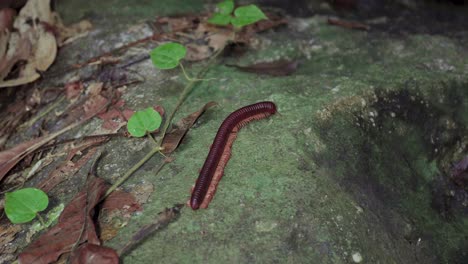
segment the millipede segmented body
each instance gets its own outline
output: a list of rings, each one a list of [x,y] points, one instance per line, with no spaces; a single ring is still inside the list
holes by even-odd
[[[208,155],[193,189],[190,201],[191,208],[195,210],[198,209],[203,202],[212,181],[214,175],[219,165],[225,166],[229,158],[229,155],[223,157],[223,153],[230,138],[230,145],[236,136],[232,137],[232,133],[236,132],[246,124],[253,120],[265,118],[277,112],[276,105],[272,102],[265,101],[243,107],[230,114],[223,122],[219,128]],[[204,203],[206,204],[210,202],[209,201]],[[223,162],[219,163],[221,159]]]

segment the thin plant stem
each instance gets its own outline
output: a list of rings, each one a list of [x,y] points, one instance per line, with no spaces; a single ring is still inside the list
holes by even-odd
[[[124,182],[147,161],[156,153],[160,151],[160,147],[154,147],[138,162],[132,167],[116,182],[108,189],[106,193],[103,197],[102,199],[106,198],[111,193]]]
[[[147,132],[147,137],[151,139],[150,140],[155,144],[153,145],[158,146],[158,143],[155,139],[151,133],[152,132]]]
[[[49,106],[44,110],[34,117],[19,127],[19,129],[22,129],[27,128],[32,126],[36,121],[45,116],[53,110],[61,103],[65,100],[65,96],[61,96],[61,97]]]
[[[36,212],[36,215],[38,219],[42,226],[43,227],[47,226],[46,225],[44,220],[39,213]]]

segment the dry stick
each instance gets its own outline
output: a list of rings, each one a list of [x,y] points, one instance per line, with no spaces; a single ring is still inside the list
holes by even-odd
[[[53,110],[61,103],[64,101],[65,97],[66,96],[61,96],[61,97],[49,106],[43,111],[41,112],[37,115],[33,117],[28,121],[19,127],[19,129],[23,129],[29,127],[30,127],[37,121],[48,114]]]
[[[137,170],[145,163],[155,154],[163,150],[162,143],[163,145],[163,140],[175,114],[178,110],[182,104],[197,82],[202,79],[204,75],[215,61],[218,56],[222,51],[224,49],[219,49],[210,59],[207,64],[197,75],[196,79],[192,79],[188,82],[178,100],[176,105],[169,115],[161,131],[161,135],[158,140],[156,146],[151,149],[143,158],[132,167],[116,182],[109,188],[105,194],[102,199],[104,199],[124,182]],[[170,161],[166,158],[163,163],[160,164],[155,173],[156,175],[161,170],[166,163]]]
[[[127,243],[116,252],[121,257],[127,254],[135,247],[149,237],[155,232],[164,228],[168,225],[176,220],[180,216],[180,211],[185,204],[178,204],[171,208],[167,208],[162,212],[159,213],[157,218],[151,223],[142,227],[141,229],[137,231]]]

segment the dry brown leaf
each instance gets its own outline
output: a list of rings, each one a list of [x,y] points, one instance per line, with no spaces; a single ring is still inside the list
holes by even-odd
[[[229,42],[233,40],[232,38],[233,34],[230,32],[225,31],[221,31],[219,32],[211,35],[207,37],[208,43],[208,44],[214,51],[215,52],[221,49],[225,49],[224,48]]]
[[[14,147],[4,151],[0,152],[0,180],[21,160],[26,156],[56,137],[78,126],[83,124],[103,110],[108,105],[107,100],[101,101],[96,100],[87,107],[85,106],[84,114],[78,118],[74,120],[72,124],[65,127],[54,133],[22,143]]]
[[[231,41],[234,35],[231,31],[223,28],[216,27],[209,25],[205,23],[200,23],[194,32],[192,33],[194,39],[198,40],[193,43],[186,44],[187,50],[187,54],[186,59],[189,61],[199,61],[208,58],[213,54],[219,50],[225,47],[229,41]],[[196,43],[203,43],[201,44],[194,44]]]
[[[359,22],[354,21],[350,21],[337,18],[328,18],[328,24],[338,26],[349,29],[366,30],[364,31],[370,30],[370,26]]]
[[[103,136],[103,137],[90,138],[82,142],[72,149],[68,150],[68,154],[64,161],[44,179],[35,186],[47,193],[49,192],[56,186],[62,182],[68,180],[75,174],[93,157],[97,150],[96,147],[107,141],[108,137]],[[89,148],[92,148],[85,154],[80,154]],[[78,157],[77,161],[72,161],[77,155]]]
[[[185,57],[186,60],[191,61],[198,61],[203,60],[209,57],[210,57],[213,52],[207,45],[201,45],[193,43],[192,43],[185,45],[187,49],[187,54]]]
[[[277,60],[279,61],[267,62],[262,62],[246,66],[230,65],[227,64],[226,66],[235,67],[242,71],[260,74],[266,74],[274,76],[284,76],[289,75],[296,71],[298,66],[298,61],[292,60]]]
[[[15,14],[16,16],[16,12],[14,9],[10,8],[2,8],[4,9],[0,9],[0,32],[9,31],[11,31],[13,25]]]
[[[116,190],[110,194],[102,204],[100,213],[99,218],[100,233],[100,237],[102,241],[106,241],[111,239],[117,235],[119,230],[128,224],[133,213],[138,211],[142,211],[142,207],[140,203],[136,200],[135,196],[131,193],[125,192],[121,190]]]
[[[57,45],[55,37],[51,32],[47,32],[43,27],[37,29],[37,31],[40,37],[37,40],[35,48],[34,57],[29,60],[28,65],[32,65],[29,67],[34,67],[34,69],[41,71],[47,70],[54,61],[57,54]]]
[[[86,243],[78,248],[74,253],[70,261],[71,264],[85,264],[89,263],[110,264],[119,264],[119,258],[115,250],[104,246]]]
[[[164,148],[163,153],[168,154],[173,152],[179,145],[185,135],[188,131],[193,125],[200,116],[209,108],[218,104],[215,102],[210,102],[205,104],[202,108],[186,117],[182,119],[176,124],[174,126],[170,132],[164,137],[162,147]]]
[[[15,21],[15,27],[19,29],[22,27],[16,23],[26,24],[24,20],[31,19],[37,19],[42,22],[53,23],[53,18],[52,13],[50,7],[50,0],[28,0],[25,6],[20,10],[19,14],[20,20]]]
[[[126,125],[128,120],[135,111],[128,109],[124,108],[125,103],[126,102],[120,99],[111,105],[108,110],[104,113],[99,114],[98,117],[104,121],[100,129],[99,129],[93,133],[97,134],[112,133],[117,133],[120,129],[122,127]]]
[[[85,90],[81,81],[76,81],[74,82],[70,82],[66,84],[65,85],[65,94],[66,98],[72,102],[76,101],[81,93]]]
[[[23,60],[27,60],[31,54],[32,46],[29,40],[24,37],[21,37],[19,33],[15,32],[8,35],[9,37],[7,46],[9,47],[2,59],[0,61],[0,87],[4,87],[13,86],[17,83],[22,83],[14,80],[9,81],[9,83],[2,81],[8,74],[12,68],[18,61]],[[40,76],[38,76],[34,79],[33,77],[29,77],[31,80],[36,79]]]

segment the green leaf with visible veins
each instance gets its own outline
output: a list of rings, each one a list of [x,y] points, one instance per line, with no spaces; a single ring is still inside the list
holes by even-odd
[[[16,191],[5,194],[5,212],[10,221],[15,224],[20,223],[24,223],[28,222],[32,220],[36,217],[37,212],[44,211],[47,207],[49,202],[48,197],[42,190],[34,188],[25,188]]]
[[[157,68],[162,69],[171,69],[176,67],[179,65],[179,61],[185,57],[187,50],[182,44],[170,42],[159,46],[150,52],[150,56],[153,63]]]
[[[162,117],[157,111],[150,107],[140,111],[135,112],[130,118],[127,124],[127,129],[130,134],[135,137],[140,137],[144,136],[148,132],[154,131],[160,127],[162,121]]]
[[[263,19],[268,19],[264,13],[255,5],[251,4],[251,5],[244,6],[237,8],[234,12],[235,17],[231,19],[231,23],[236,27],[240,27],[255,23]]]
[[[218,13],[214,13],[208,20],[209,23],[217,25],[220,25],[224,26],[229,24],[231,20],[232,16],[231,15],[227,15]]]

